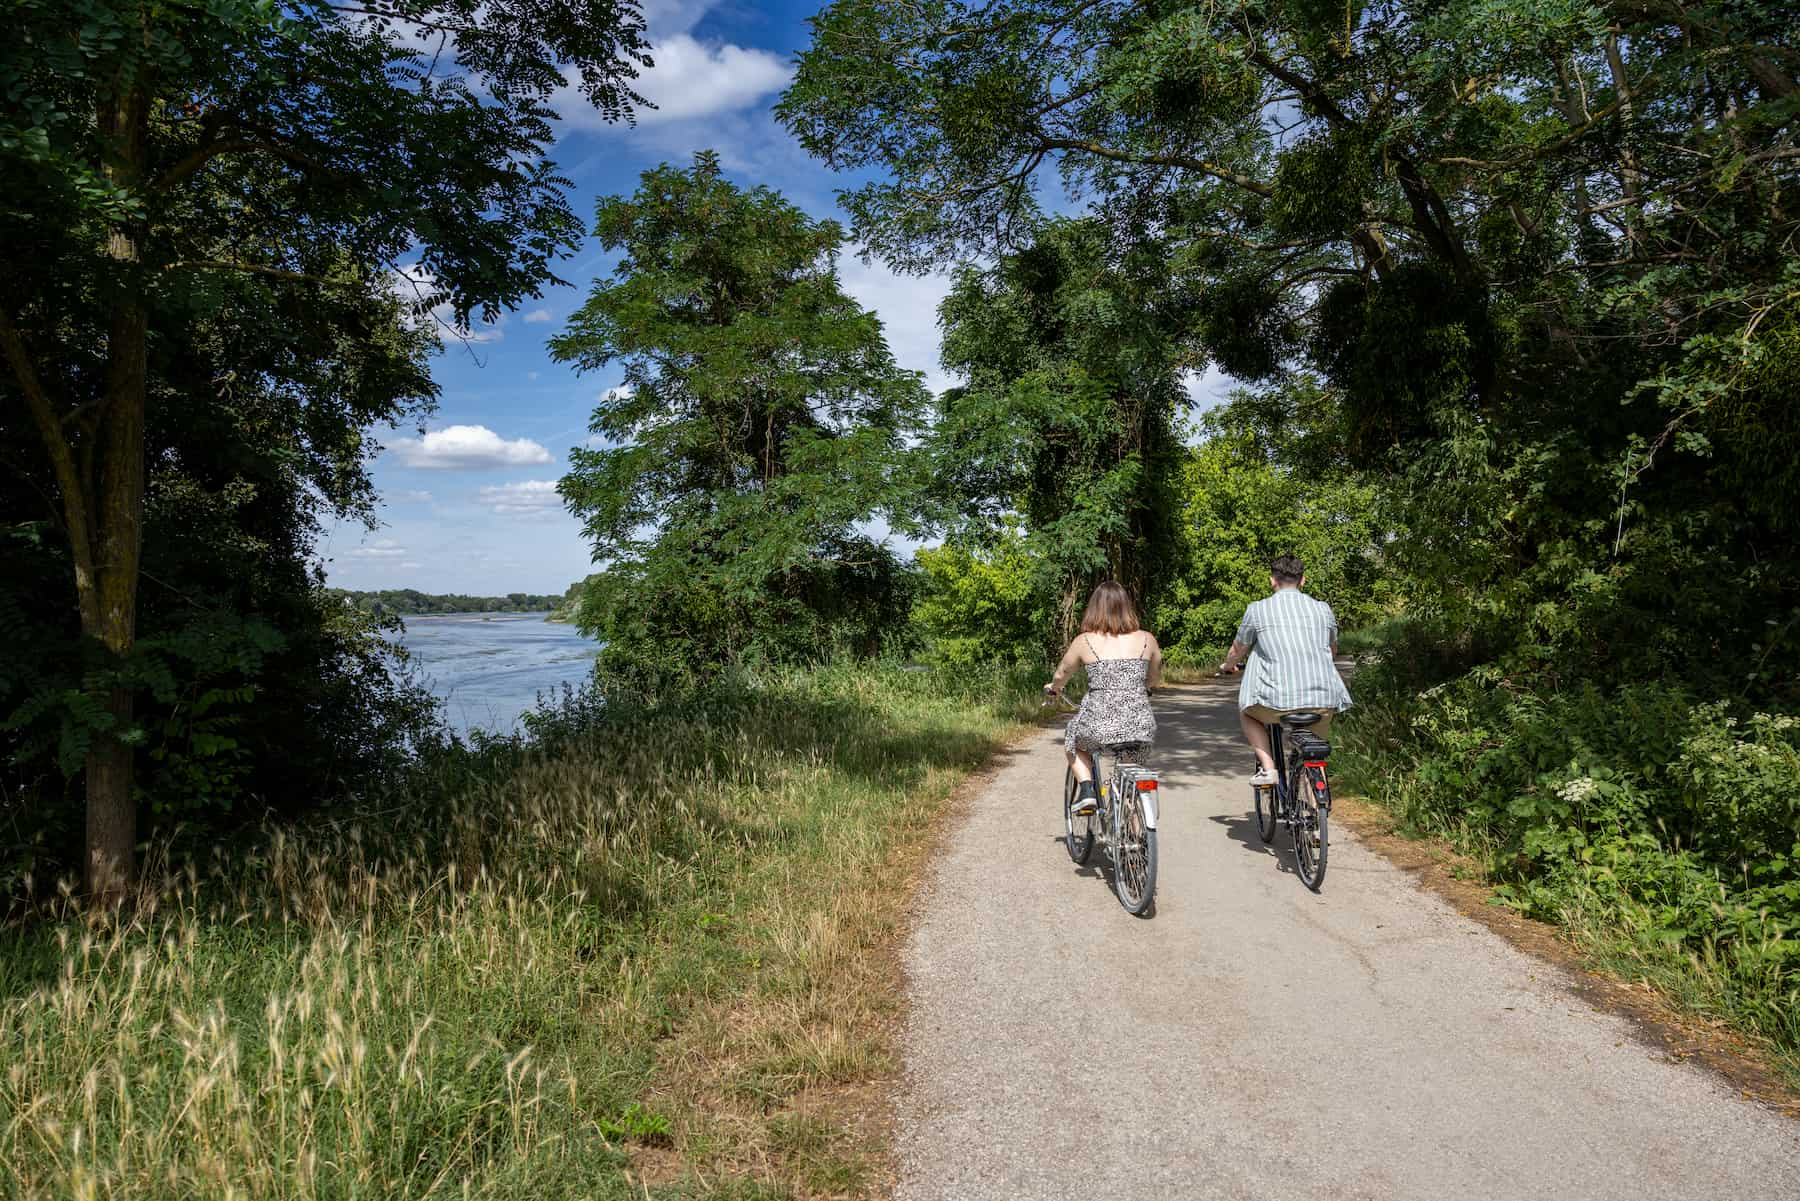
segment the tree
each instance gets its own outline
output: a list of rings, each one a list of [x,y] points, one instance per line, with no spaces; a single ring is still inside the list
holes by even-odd
[[[1194,353],[1186,336],[1190,307],[1167,273],[1168,257],[1146,242],[1114,263],[1107,229],[1094,220],[1064,220],[1044,226],[1031,248],[1006,256],[988,270],[963,269],[941,308],[944,365],[966,381],[942,395],[926,443],[943,521],[956,539],[978,546],[993,540],[1008,521],[1023,521],[1025,558],[1036,565],[1036,585],[1048,603],[1058,647],[1071,637],[1085,594],[1102,575],[1117,577],[1145,604],[1163,584],[1172,555],[1173,477],[1180,467],[1175,418],[1188,401],[1178,374]]]
[[[740,189],[724,178],[716,155],[702,151],[685,171],[666,165],[646,173],[635,196],[602,199],[594,230],[602,245],[623,255],[610,281],[600,281],[552,345],[553,356],[589,372],[622,361],[625,379],[596,406],[590,429],[605,445],[575,449],[560,488],[606,569],[587,585],[580,623],[606,640],[602,666],[663,661],[706,670],[747,654],[813,658],[842,641],[855,651],[870,651],[904,627],[900,567],[862,525],[873,517],[908,520],[902,449],[926,396],[917,374],[897,368],[875,317],[843,293],[834,265],[844,232],[831,220],[814,220],[767,188]]]
[[[0,231],[11,299],[0,306],[0,352],[40,443],[54,515],[67,544],[82,632],[111,666],[95,678],[103,731],[85,755],[88,890],[101,898],[117,896],[131,875],[135,832],[132,746],[141,741],[128,663],[137,638],[151,392],[166,390],[178,422],[182,393],[250,388],[282,400],[286,410],[260,434],[302,457],[317,426],[399,414],[423,392],[413,356],[402,346],[397,360],[352,349],[380,342],[392,290],[404,286],[417,315],[443,304],[457,328],[535,294],[579,232],[545,152],[553,134],[545,101],[570,63],[587,98],[613,118],[628,115],[634,64],[647,64],[637,8],[624,0],[370,0],[362,5],[225,0],[173,6],[139,0],[19,0],[0,59],[0,161],[10,192]],[[243,354],[234,321],[284,321],[291,303],[302,309],[301,337],[259,339]],[[210,327],[217,342],[193,354],[192,330]]]

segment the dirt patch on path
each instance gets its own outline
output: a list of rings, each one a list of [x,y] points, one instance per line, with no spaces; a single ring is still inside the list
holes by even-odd
[[[1386,810],[1358,797],[1336,797],[1332,813],[1370,849],[1412,876],[1418,884],[1520,949],[1567,972],[1571,989],[1592,1005],[1628,1018],[1642,1042],[1675,1060],[1700,1063],[1727,1080],[1741,1095],[1800,1121],[1800,1091],[1785,1082],[1760,1051],[1721,1023],[1709,1023],[1679,1011],[1659,992],[1646,983],[1625,981],[1597,971],[1557,927],[1527,917],[1494,902],[1494,888],[1480,881],[1477,864],[1439,839],[1406,837]]]

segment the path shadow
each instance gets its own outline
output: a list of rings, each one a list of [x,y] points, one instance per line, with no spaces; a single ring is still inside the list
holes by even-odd
[[[1069,854],[1067,832],[1051,836],[1051,841],[1056,844],[1056,854],[1073,869],[1072,873],[1076,878],[1084,880],[1096,880],[1102,883],[1113,900],[1117,904],[1117,895],[1111,861],[1104,846],[1097,842],[1085,863],[1077,864]],[[1153,895],[1148,906],[1136,917],[1146,920],[1155,918],[1157,910],[1157,898]]]
[[[1256,854],[1273,858],[1282,872],[1292,875],[1293,869],[1288,857],[1282,853],[1280,843],[1287,836],[1284,831],[1277,829],[1274,843],[1266,843],[1261,840],[1255,815],[1251,813],[1213,815],[1208,818],[1211,822],[1224,826],[1228,838]]]

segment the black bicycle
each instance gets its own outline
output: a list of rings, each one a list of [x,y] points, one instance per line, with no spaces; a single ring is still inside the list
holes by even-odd
[[[1285,714],[1279,722],[1266,723],[1278,778],[1274,785],[1253,785],[1259,835],[1265,844],[1272,842],[1278,825],[1289,830],[1296,871],[1303,883],[1315,893],[1320,889],[1328,861],[1331,796],[1326,771],[1331,745],[1311,732],[1323,715],[1305,712]]]
[[[1067,850],[1076,865],[1086,864],[1100,835],[1105,835],[1112,864],[1115,894],[1126,911],[1137,916],[1147,912],[1153,899],[1157,869],[1157,802],[1160,778],[1139,761],[1148,743],[1129,742],[1105,745],[1094,757],[1097,804],[1095,811],[1083,815],[1075,812],[1078,788],[1072,765],[1066,770],[1063,797]],[[1111,762],[1110,771],[1100,771],[1102,756]],[[1045,703],[1068,704],[1059,694]]]

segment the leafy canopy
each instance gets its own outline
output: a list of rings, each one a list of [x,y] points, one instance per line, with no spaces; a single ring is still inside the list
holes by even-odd
[[[587,372],[622,362],[624,382],[601,397],[591,424],[595,445],[575,449],[561,489],[607,570],[589,585],[582,624],[601,633],[616,656],[674,639],[695,666],[711,666],[756,649],[781,655],[821,652],[841,632],[862,648],[879,643],[896,599],[898,565],[861,524],[878,515],[899,526],[909,520],[909,486],[901,470],[905,437],[915,426],[926,396],[917,374],[897,368],[875,317],[843,293],[834,263],[844,235],[836,222],[814,220],[767,188],[741,189],[724,178],[716,155],[703,151],[686,170],[666,165],[645,173],[637,194],[601,200],[594,231],[604,247],[622,254],[611,280],[600,281],[551,346],[554,356]]]

